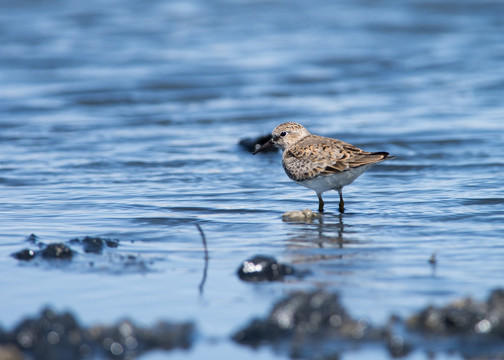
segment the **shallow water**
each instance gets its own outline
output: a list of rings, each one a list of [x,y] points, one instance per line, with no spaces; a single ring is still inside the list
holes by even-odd
[[[256,351],[233,344],[228,336],[255,316],[264,316],[275,301],[290,290],[320,288],[338,291],[352,314],[380,324],[393,312],[406,316],[429,303],[441,304],[465,295],[484,299],[492,288],[503,285],[504,176],[504,109],[502,102],[504,83],[503,3],[497,2],[407,0],[399,3],[391,1],[218,1],[149,2],[26,0],[0,3],[0,83],[0,263],[2,296],[0,325],[7,328],[46,305],[74,312],[84,324],[112,322],[125,316],[146,325],[160,319],[194,320],[200,335],[191,350],[169,353],[180,358],[222,357],[273,358],[283,357],[264,347]],[[344,190],[347,212],[339,217],[336,192],[325,194],[326,210],[322,220],[309,224],[284,223],[281,216],[286,211],[318,208],[315,193],[291,182],[283,172],[279,153],[252,155],[237,144],[243,138],[264,135],[285,120],[303,123],[312,133],[339,138],[370,151],[389,151],[397,158],[372,168]],[[79,253],[70,265],[21,263],[9,255],[28,246],[24,239],[33,232],[46,244],[88,235],[118,238],[120,246],[99,256]],[[270,255],[312,273],[304,278],[257,285],[241,282],[234,272],[243,260],[258,253]],[[207,236],[209,256],[206,278],[203,245],[195,224],[200,224]],[[136,256],[139,262],[127,267],[116,256]],[[347,355],[364,359],[370,357],[366,348]],[[157,351],[142,358],[162,359],[167,354]],[[427,262],[436,253],[437,265]],[[425,358],[416,351],[409,358]]]

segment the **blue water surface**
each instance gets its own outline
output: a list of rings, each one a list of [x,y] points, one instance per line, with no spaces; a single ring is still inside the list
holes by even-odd
[[[1,326],[8,329],[47,305],[74,313],[83,325],[113,323],[125,317],[145,326],[160,320],[194,321],[199,333],[191,350],[147,353],[141,359],[221,357],[275,359],[289,356],[264,347],[254,350],[232,343],[230,336],[254,317],[265,316],[275,302],[290,291],[318,288],[338,292],[351,314],[380,326],[393,313],[407,317],[430,303],[441,305],[468,295],[483,300],[493,288],[503,287],[504,255],[504,104],[504,41],[504,3],[497,1],[443,0],[272,1],[242,0],[179,1],[10,0],[0,2],[0,218]],[[279,153],[251,155],[238,141],[269,133],[279,122],[300,122],[313,133],[338,138],[370,151],[388,151],[397,157],[373,168],[344,190],[347,212],[339,217],[336,192],[325,194],[326,210],[322,220],[310,224],[282,222],[283,212],[318,207],[315,193],[290,181],[282,170]],[[79,252],[69,264],[22,263],[9,255],[29,246],[25,238],[33,232],[45,244],[88,235],[119,239],[120,246],[98,255]],[[278,283],[242,283],[235,273],[242,261],[255,254],[267,254],[312,274]],[[203,244],[195,223],[200,224],[208,240],[209,262],[205,265]],[[343,355],[367,360],[370,349],[359,349]],[[374,358],[389,358],[385,349],[372,349]],[[425,359],[429,356],[416,351],[408,359]],[[459,355],[440,353],[437,359],[451,359]],[[437,265],[433,266],[427,261],[435,253]],[[124,258],[130,256],[136,260],[125,265]]]

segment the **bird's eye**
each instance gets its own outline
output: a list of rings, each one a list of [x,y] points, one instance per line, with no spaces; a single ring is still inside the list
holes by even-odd
[[[287,133],[284,131],[280,133],[281,138],[282,137],[286,136]]]

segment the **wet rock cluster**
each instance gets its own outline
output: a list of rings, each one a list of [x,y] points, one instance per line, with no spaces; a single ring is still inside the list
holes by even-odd
[[[129,321],[123,321],[117,324],[109,326],[96,326],[89,328],[81,327],[73,315],[69,313],[58,313],[50,309],[44,309],[37,317],[25,319],[10,331],[0,330],[0,353],[1,359],[7,359],[20,360],[26,358],[32,358],[42,360],[92,359],[96,358],[129,359],[137,358],[141,354],[153,350],[171,350],[176,348],[187,349],[192,345],[195,329],[192,323],[177,323],[161,322],[151,327],[139,327]]]
[[[48,260],[71,260],[75,253],[69,246],[70,245],[80,245],[86,253],[92,253],[101,254],[104,248],[108,247],[113,248],[117,248],[119,244],[118,240],[105,238],[87,236],[83,238],[75,238],[68,241],[69,245],[62,243],[52,243],[47,245],[39,240],[37,236],[33,234],[27,237],[27,242],[36,245],[37,249],[26,248],[12,254],[13,257],[22,261],[29,261],[39,257]]]
[[[443,307],[439,307],[429,306],[407,320],[407,326],[409,330],[418,332],[430,336],[442,336],[473,335],[477,337],[497,337],[504,339],[504,289],[498,289],[493,291],[485,302],[477,302],[470,298],[460,300]]]
[[[255,319],[248,325],[234,334],[233,338],[236,342],[254,347],[263,344],[269,344],[275,347],[282,347],[286,344],[291,356],[295,357],[320,356],[336,355],[350,343],[376,341],[384,336],[381,330],[372,328],[366,319],[353,319],[339,301],[338,295],[319,290],[311,292],[295,292],[277,303],[265,319]]]
[[[119,245],[119,241],[115,239],[104,238],[98,237],[93,237],[87,236],[83,238],[74,238],[69,241],[70,244],[76,244],[81,245],[85,253],[90,253],[101,254],[106,247],[111,248],[117,248]]]
[[[276,304],[265,319],[255,319],[246,327],[235,334],[233,338],[237,341],[244,344],[257,345],[265,341],[274,341],[291,337],[299,338],[314,335],[318,337],[323,333],[339,334],[344,337],[355,338],[364,338],[369,331],[368,322],[359,322],[352,319],[340,302],[338,295],[325,292],[321,290],[307,293],[303,292],[296,292],[283,299]]]
[[[70,268],[76,270],[85,270],[102,271],[114,273],[137,272],[144,272],[149,271],[153,261],[145,261],[139,256],[131,254],[123,254],[116,251],[109,252],[104,256],[107,249],[114,250],[120,246],[119,240],[107,238],[86,236],[79,238],[74,238],[64,242],[45,244],[36,235],[32,234],[25,239],[29,246],[10,255],[21,262],[32,263],[36,265],[43,264],[49,267],[59,268],[61,267]],[[79,257],[78,254],[85,255]]]
[[[342,305],[337,295],[320,290],[309,292],[296,292],[279,301],[265,318],[252,320],[249,324],[233,335],[233,340],[241,344],[252,346],[268,345],[287,352],[293,357],[338,358],[345,350],[363,346],[379,346],[387,349],[392,357],[404,357],[413,350],[419,350],[433,354],[438,352],[457,353],[467,359],[496,358],[504,358],[504,290],[500,289],[492,292],[487,301],[479,302],[467,298],[442,307],[429,306],[405,320],[398,317],[392,317],[387,325],[373,328],[365,319],[353,319]]]
[[[244,281],[251,282],[280,281],[284,280],[285,277],[291,275],[300,274],[294,270],[294,268],[288,265],[279,263],[273,257],[261,255],[257,255],[244,261],[238,269],[237,273],[240,279]]]
[[[32,260],[37,257],[41,257],[48,260],[53,259],[65,260],[69,260],[73,258],[74,252],[68,246],[62,243],[53,243],[48,245],[42,245],[42,250],[35,250],[26,248],[17,252],[12,254],[13,257],[19,260],[26,261]]]

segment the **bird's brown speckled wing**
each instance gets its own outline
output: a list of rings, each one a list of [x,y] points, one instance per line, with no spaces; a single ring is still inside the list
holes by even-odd
[[[313,178],[325,172],[327,167],[331,166],[337,171],[343,171],[346,169],[344,163],[340,161],[345,158],[345,152],[343,147],[339,141],[328,138],[311,135],[298,142],[284,151],[283,158],[283,166],[288,176],[292,179],[298,181]]]
[[[297,181],[309,179],[313,178],[319,175],[328,175],[348,170],[357,167],[382,161],[387,158],[388,153],[370,153],[362,150],[352,145],[339,140],[312,135],[310,135],[286,150],[283,156],[283,166],[288,176],[292,179]]]

